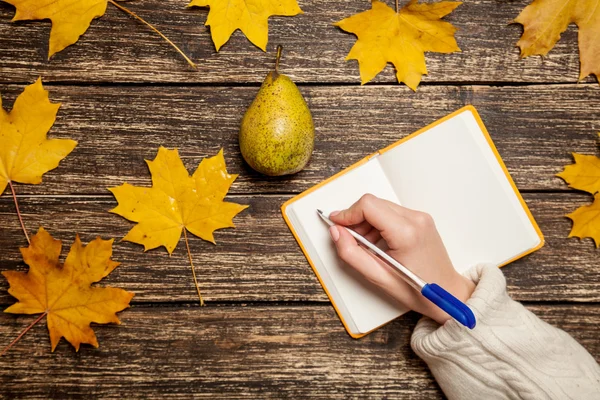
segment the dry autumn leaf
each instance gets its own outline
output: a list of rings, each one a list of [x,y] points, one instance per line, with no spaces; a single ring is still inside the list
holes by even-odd
[[[573,153],[575,164],[566,166],[563,172],[556,175],[563,179],[572,188],[585,191],[595,196],[593,204],[580,207],[572,213],[567,215],[573,222],[573,226],[569,236],[582,238],[589,237],[595,241],[596,247],[600,247],[600,158],[593,156]]]
[[[573,222],[573,227],[568,237],[573,237],[584,238],[588,237],[593,239],[597,248],[600,248],[600,194],[596,194],[594,197],[594,202],[590,205],[580,207],[572,213],[567,215]]]
[[[575,164],[566,166],[563,172],[556,174],[568,183],[570,187],[578,190],[582,190],[594,194],[600,191],[600,158],[595,156],[573,153]]]
[[[396,11],[380,1],[372,0],[372,10],[365,11],[333,24],[357,36],[357,41],[345,60],[357,60],[359,64],[361,83],[365,84],[383,70],[388,62],[394,64],[398,82],[402,82],[415,91],[423,74],[427,74],[424,52],[450,53],[460,51],[454,36],[456,28],[451,24],[440,19],[452,12],[461,2],[443,2],[423,4],[417,4],[417,0],[412,0],[400,10],[396,2]]]
[[[524,32],[517,44],[521,50],[521,57],[526,57],[532,55],[538,55],[545,56],[554,46],[560,38],[561,33],[565,31],[570,23],[576,23],[579,29],[578,35],[580,58],[580,72],[579,81],[593,73],[598,78],[600,78],[600,23],[600,0],[535,0],[522,11],[514,22],[524,25]]]
[[[16,12],[13,21],[50,19],[52,23],[50,37],[48,58],[77,42],[81,36],[87,31],[92,21],[104,15],[109,3],[142,22],[156,32],[180,53],[192,67],[196,67],[194,63],[172,42],[153,26],[131,11],[112,0],[1,0],[16,7]]]
[[[78,1],[64,0],[2,0],[16,7],[16,11],[13,21],[50,19],[52,23],[52,29],[50,34],[49,57],[75,43],[88,29],[93,19],[103,16],[107,8],[108,0],[82,0]]]
[[[116,313],[128,307],[133,294],[121,289],[106,287],[91,287],[92,284],[100,281],[114,270],[120,264],[111,260],[113,240],[103,240],[98,238],[83,247],[78,235],[64,263],[59,262],[62,245],[61,241],[53,239],[47,231],[42,228],[32,237],[29,247],[20,249],[24,260],[29,267],[28,272],[6,271],[2,273],[10,284],[9,293],[19,301],[7,308],[5,313],[22,314],[42,314],[39,318],[24,331],[9,347],[34,325],[46,316],[53,352],[62,336],[78,350],[83,342],[98,347],[98,341],[89,323],[120,323]]]
[[[110,211],[137,223],[122,240],[142,244],[146,251],[163,245],[170,255],[176,247],[183,231],[195,283],[201,303],[203,303],[193,266],[186,231],[215,244],[213,232],[220,228],[234,227],[233,218],[248,206],[223,201],[230,187],[238,176],[227,173],[222,149],[215,157],[203,159],[191,177],[179,157],[177,149],[169,150],[160,146],[156,158],[152,161],[146,161],[152,176],[152,188],[136,187],[126,183],[109,189],[115,196],[119,206]]]
[[[225,44],[236,30],[240,29],[253,44],[265,51],[268,40],[268,18],[275,15],[280,16],[292,16],[303,13],[295,0],[281,0],[277,1],[267,0],[192,0],[187,7],[211,7],[205,25],[210,27],[212,39],[217,51]]]
[[[54,124],[60,104],[54,104],[49,101],[48,92],[43,88],[41,78],[35,83],[27,87],[22,94],[18,96],[10,113],[6,112],[2,107],[1,98],[0,99],[0,194],[2,194],[8,185],[11,189],[21,224],[25,235],[29,239],[20,215],[13,182],[32,184],[41,184],[43,174],[57,167],[60,161],[70,153],[78,143],[76,141],[65,139],[47,139],[47,133]]]

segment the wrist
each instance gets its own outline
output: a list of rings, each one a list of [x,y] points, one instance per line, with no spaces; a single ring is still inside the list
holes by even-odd
[[[466,277],[462,275],[457,273],[454,283],[447,289],[451,293],[457,298],[463,302],[466,302],[472,295],[476,287],[476,285],[473,281]]]
[[[472,295],[476,287],[475,283],[466,277],[456,273],[452,280],[445,282],[442,287],[462,302],[466,302]],[[448,320],[452,318],[448,314],[425,298],[422,298],[426,304],[420,312],[424,315],[434,320],[440,324],[444,324]]]

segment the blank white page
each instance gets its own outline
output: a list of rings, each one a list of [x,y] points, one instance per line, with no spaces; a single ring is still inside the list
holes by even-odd
[[[377,159],[373,159],[299,199],[286,208],[286,213],[333,300],[352,333],[365,333],[386,323],[405,312],[400,305],[367,281],[349,266],[339,259],[328,231],[328,225],[317,215],[317,209],[329,212],[346,208],[358,200],[363,194],[370,193],[397,203],[398,199],[393,189],[385,176]]]
[[[478,262],[489,262],[500,265],[538,245],[540,238],[518,198],[471,111],[467,110],[454,117],[414,137],[379,156],[381,164],[397,194],[399,201],[403,206],[427,212],[432,215],[455,268],[461,273]]]

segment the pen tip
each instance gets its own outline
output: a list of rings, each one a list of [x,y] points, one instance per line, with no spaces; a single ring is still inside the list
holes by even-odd
[[[317,213],[322,215],[323,214],[322,210],[318,209],[317,208]]]

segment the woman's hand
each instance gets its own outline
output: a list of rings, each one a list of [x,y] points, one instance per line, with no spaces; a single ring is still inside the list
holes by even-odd
[[[351,228],[373,243],[383,238],[389,247],[388,254],[429,283],[436,283],[464,302],[470,297],[476,285],[454,269],[431,216],[425,213],[409,209],[379,198],[373,195],[367,194],[346,210],[331,213],[330,218],[334,223]],[[451,317],[428,300],[402,280],[392,269],[359,245],[355,239],[344,229],[337,226],[332,226],[330,233],[341,259],[361,273],[365,278],[381,288],[389,295],[407,307],[429,317],[442,324]]]

